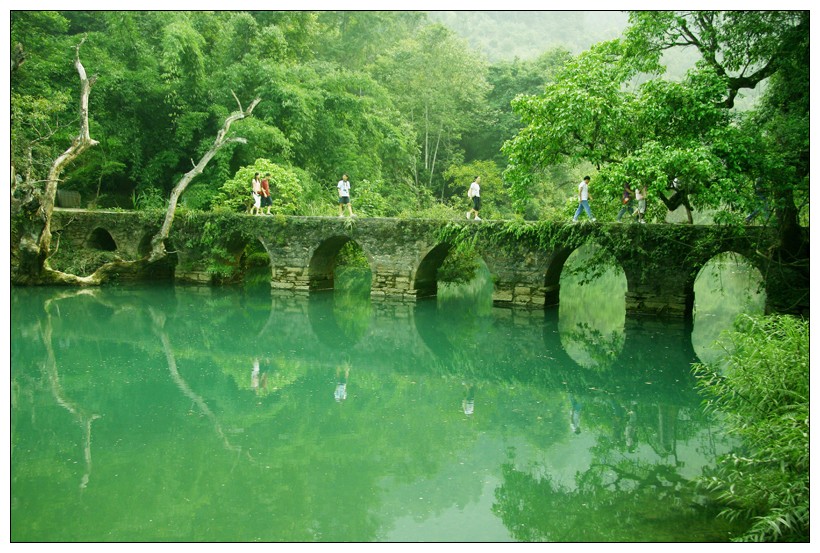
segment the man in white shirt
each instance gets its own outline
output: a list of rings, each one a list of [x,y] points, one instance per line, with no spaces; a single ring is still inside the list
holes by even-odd
[[[467,195],[472,200],[473,206],[470,211],[466,212],[467,219],[470,219],[471,214],[474,214],[474,220],[480,221],[479,213],[481,201],[480,200],[480,176],[475,176],[473,181],[469,187]]]
[[[595,222],[596,220],[591,211],[589,204],[591,197],[588,186],[589,186],[590,177],[586,175],[578,186],[578,191],[579,205],[573,218],[573,223],[577,221],[582,209],[585,210],[587,215],[592,222]]]

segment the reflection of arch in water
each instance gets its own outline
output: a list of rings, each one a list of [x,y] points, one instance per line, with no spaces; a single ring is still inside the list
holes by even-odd
[[[420,277],[424,296],[432,301],[416,302],[414,317],[416,330],[429,350],[442,360],[452,360],[456,351],[463,348],[461,337],[464,331],[476,322],[476,317],[492,314],[492,281],[489,269],[483,257],[479,256],[476,260],[478,266],[475,274],[469,282],[450,285],[444,282],[439,287],[438,272],[452,250],[450,244],[440,244],[430,250],[422,261],[417,272],[417,290]]]
[[[368,331],[372,318],[370,309],[366,309],[366,321],[357,321],[345,321],[344,316],[334,309],[335,295],[331,293],[320,293],[318,294],[310,294],[307,299],[308,305],[308,317],[312,331],[320,343],[332,351],[339,352],[348,350],[359,342]]]
[[[351,241],[358,246],[366,258],[372,274],[373,261],[367,251],[349,237],[341,235],[337,235],[326,239],[314,250],[308,267],[309,285],[309,291],[330,290],[334,288],[335,280],[336,261],[339,253],[346,244]]]
[[[761,314],[765,311],[766,297],[765,282],[759,268],[743,255],[732,251],[725,251],[714,256],[699,269],[692,285],[693,306],[692,313],[693,326],[691,338],[692,346],[700,359],[705,362],[717,362],[722,353],[721,348],[715,344],[723,332],[732,329],[736,317],[742,313]]]
[[[107,251],[117,251],[117,245],[111,234],[106,230],[100,227],[97,227],[91,232],[84,245],[85,248]]]
[[[454,345],[448,336],[454,329],[452,324],[444,323],[440,315],[435,300],[416,302],[414,308],[413,321],[416,330],[422,341],[435,356],[443,361],[450,361],[454,354],[455,349]]]
[[[438,282],[437,273],[442,264],[451,250],[451,245],[446,243],[440,243],[432,248],[423,258],[416,271],[414,284],[417,298],[433,297],[437,295],[438,287]]]
[[[591,369],[609,370],[624,347],[624,323],[626,316],[625,296],[627,287],[625,272],[616,259],[605,249],[592,241],[579,247],[564,259],[563,268],[570,268],[563,275],[563,287],[559,309],[559,329],[564,349],[577,363]]]
[[[570,374],[584,369],[567,354],[561,340],[558,323],[559,321],[559,312],[557,308],[550,308],[545,310],[544,315],[544,322],[542,334],[548,370],[552,374],[557,375]]]
[[[690,365],[697,360],[691,341],[692,323],[688,321],[670,317],[634,316],[626,319],[625,328],[625,347],[614,368],[618,372],[632,372],[638,379],[643,379],[643,371],[673,371],[673,377],[677,378],[690,376]]]

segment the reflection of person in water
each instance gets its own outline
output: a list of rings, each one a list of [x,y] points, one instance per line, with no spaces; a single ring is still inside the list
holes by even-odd
[[[254,358],[252,371],[251,376],[251,386],[253,390],[257,392],[259,391],[260,377],[260,371],[259,360],[258,358]]]
[[[334,397],[337,402],[341,402],[347,398],[347,392],[346,387],[350,369],[349,365],[345,364],[346,365],[337,367],[336,372],[336,379],[337,383],[335,388]]]
[[[473,384],[464,383],[465,389],[465,393],[464,397],[462,401],[462,407],[464,414],[469,416],[474,414],[474,403],[475,385]]]
[[[615,400],[612,396],[609,399],[610,406],[612,410],[613,423],[612,428],[612,440],[616,443],[621,443],[621,438],[625,436],[625,431],[624,427],[626,412],[624,408],[619,401]]]
[[[576,434],[580,434],[581,430],[580,425],[580,418],[581,404],[576,400],[574,396],[570,395],[571,412],[570,417],[570,426],[572,431]]]
[[[625,437],[627,449],[631,452],[635,450],[636,445],[635,440],[637,417],[635,410],[638,404],[634,401],[632,401],[627,412],[627,419],[625,433]]]
[[[251,387],[258,395],[262,390],[266,388],[267,380],[267,372],[262,373],[260,374],[260,366],[258,358],[254,358],[252,371],[251,376]]]

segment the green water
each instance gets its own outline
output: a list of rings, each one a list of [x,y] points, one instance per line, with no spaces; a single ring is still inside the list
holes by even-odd
[[[492,308],[487,281],[456,289],[440,286],[439,299],[407,305],[373,302],[355,286],[338,281],[337,291],[300,298],[273,296],[268,289],[222,289],[178,287],[114,288],[81,291],[45,288],[11,290],[11,541],[120,542],[512,541],[725,541],[736,532],[693,492],[687,481],[703,473],[728,446],[717,425],[702,412],[688,364],[696,359],[692,329],[681,322],[627,318],[614,306],[594,320],[599,299],[571,310],[525,311]],[[573,285],[562,281],[562,296]]]

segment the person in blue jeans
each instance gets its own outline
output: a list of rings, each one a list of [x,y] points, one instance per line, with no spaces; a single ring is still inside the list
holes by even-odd
[[[591,211],[589,204],[591,197],[589,193],[589,188],[590,176],[585,176],[584,178],[578,186],[579,205],[573,218],[573,222],[577,222],[579,216],[580,216],[582,209],[585,210],[587,215],[592,222],[595,222],[596,220]]]
[[[616,220],[620,223],[624,214],[628,213],[632,217],[634,209],[633,206],[634,202],[633,200],[635,193],[630,187],[629,183],[625,183],[624,186],[622,196],[622,206],[619,211]]]

